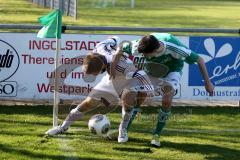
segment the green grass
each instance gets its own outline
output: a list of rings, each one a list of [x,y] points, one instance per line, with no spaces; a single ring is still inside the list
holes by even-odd
[[[221,0],[170,0],[137,0],[135,9],[131,9],[129,4],[130,0],[118,0],[114,9],[111,5],[105,8],[97,8],[90,0],[79,0],[78,13],[78,20],[76,21],[71,17],[64,16],[63,22],[68,25],[93,26],[127,26],[146,27],[187,28],[239,28],[240,16],[238,13],[240,9],[240,0],[231,0],[227,1]],[[27,0],[0,0],[0,23],[12,23],[19,24],[17,23],[37,24],[37,18],[48,13],[50,10],[32,4]],[[120,32],[124,34],[129,32]],[[107,33],[105,32],[97,32],[100,33]]]
[[[152,160],[156,160],[160,159],[167,160],[230,160],[238,160],[240,156],[240,108],[232,108],[218,107],[214,108],[188,107],[179,107],[173,108],[173,113],[161,137],[162,145],[161,149],[152,148],[149,144],[151,137],[151,133],[155,123],[156,114],[155,113],[156,108],[144,108],[142,114],[135,120],[129,133],[129,142],[125,144],[118,144],[117,142],[104,139],[91,134],[87,128],[86,122],[78,122],[65,134],[53,137],[45,137],[44,132],[52,126],[52,110],[51,106],[0,106],[0,159],[14,160],[19,159],[29,159],[33,160],[38,159],[50,159],[54,160],[61,159],[96,160],[110,159],[123,160],[137,160],[141,159]],[[120,119],[120,111],[119,109],[109,115],[113,129],[117,129]]]

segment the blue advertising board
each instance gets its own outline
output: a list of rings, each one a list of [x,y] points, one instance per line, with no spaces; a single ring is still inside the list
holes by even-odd
[[[190,39],[189,48],[198,53],[204,59],[209,72],[209,76],[211,80],[215,86],[240,86],[240,38],[212,37],[189,37],[189,41]],[[200,73],[196,75],[196,72],[200,72],[197,65],[190,65],[189,70],[189,86],[203,86],[204,84]]]

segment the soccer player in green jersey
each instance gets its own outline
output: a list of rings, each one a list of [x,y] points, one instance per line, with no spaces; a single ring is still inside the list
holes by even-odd
[[[126,43],[123,49],[124,52],[132,56],[142,53],[145,58],[144,69],[147,73],[152,81],[152,84],[155,84],[155,89],[160,89],[162,96],[162,106],[159,111],[157,124],[155,129],[153,133],[153,138],[151,142],[152,146],[160,147],[160,142],[159,138],[162,131],[171,112],[172,100],[174,96],[178,92],[180,85],[180,79],[181,79],[184,62],[191,64],[197,63],[201,72],[204,82],[206,91],[207,91],[211,97],[213,94],[214,87],[209,78],[207,70],[203,59],[196,53],[188,48],[179,41],[176,37],[171,34],[165,33],[152,33],[130,43]],[[128,129],[139,110],[139,106],[135,106],[132,112],[132,117],[129,122]],[[114,73],[112,73],[111,77],[114,78]],[[115,60],[112,64],[113,68],[114,66]],[[163,79],[166,83],[161,83]]]

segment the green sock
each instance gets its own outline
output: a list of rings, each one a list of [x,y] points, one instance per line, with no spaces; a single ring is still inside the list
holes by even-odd
[[[159,137],[161,133],[166,124],[166,122],[168,118],[170,115],[171,111],[166,112],[161,109],[159,111],[157,124],[155,129],[153,133],[153,135],[158,135]]]
[[[140,110],[140,107],[139,106],[135,106],[132,111],[132,114],[129,122],[127,128],[128,131],[133,121],[137,114]]]

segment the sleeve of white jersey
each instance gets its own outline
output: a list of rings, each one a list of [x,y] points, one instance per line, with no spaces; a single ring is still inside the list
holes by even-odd
[[[116,36],[112,36],[114,37],[109,38],[98,43],[95,48],[98,49],[96,48],[100,48],[107,47],[108,50],[112,50],[110,49],[115,48],[119,45],[120,41],[120,38]]]
[[[112,37],[107,39],[103,41],[99,42],[93,50],[93,53],[97,53],[102,55],[106,57],[108,63],[110,63],[112,60],[113,56],[115,53],[116,49],[120,42],[120,38],[116,36],[114,36]]]

